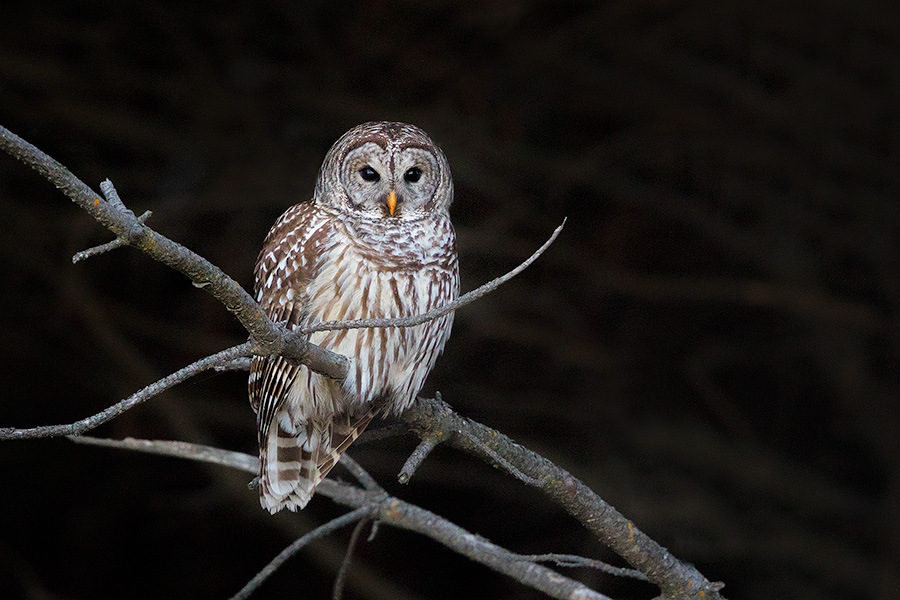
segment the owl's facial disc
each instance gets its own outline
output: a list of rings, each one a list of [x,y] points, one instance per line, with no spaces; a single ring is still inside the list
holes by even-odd
[[[373,142],[366,142],[348,153],[344,159],[340,175],[341,182],[347,194],[345,208],[359,214],[379,219],[390,218],[413,220],[426,216],[431,210],[429,203],[436,193],[440,179],[440,167],[434,155],[425,149],[412,146],[386,149]]]

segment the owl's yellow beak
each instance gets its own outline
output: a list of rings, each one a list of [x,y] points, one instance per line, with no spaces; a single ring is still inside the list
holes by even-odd
[[[397,196],[395,191],[392,189],[386,200],[386,204],[390,215],[393,216],[396,209],[397,201]]]

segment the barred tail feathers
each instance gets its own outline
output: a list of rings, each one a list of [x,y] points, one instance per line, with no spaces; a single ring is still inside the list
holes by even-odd
[[[268,429],[266,440],[260,447],[260,475],[259,482],[260,500],[262,507],[273,513],[285,508],[295,511],[304,507],[310,499],[315,488],[317,471],[314,455],[321,442],[321,437],[315,435],[312,427],[301,426],[296,429],[285,416],[284,411],[279,411]]]
[[[296,427],[291,424],[286,413],[279,412],[270,427],[265,442],[260,448],[260,500],[262,507],[274,514],[284,508],[294,511],[304,508],[311,498],[317,486],[333,467],[352,442],[356,440],[374,416],[374,409],[360,416],[341,414],[328,418],[314,420]]]

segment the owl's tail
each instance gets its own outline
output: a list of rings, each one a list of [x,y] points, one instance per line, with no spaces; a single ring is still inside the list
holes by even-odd
[[[374,417],[375,409],[360,414],[338,414],[330,418],[316,419],[294,427],[283,410],[276,414],[269,428],[266,441],[260,447],[260,470],[259,485],[261,506],[274,514],[284,508],[294,511],[304,508],[312,496],[317,486],[338,461],[340,457],[359,436]]]

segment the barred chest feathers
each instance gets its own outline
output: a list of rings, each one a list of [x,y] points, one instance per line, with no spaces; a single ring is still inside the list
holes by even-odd
[[[457,297],[459,289],[458,267],[455,250],[455,235],[449,218],[443,215],[426,221],[409,223],[409,227],[387,229],[379,223],[359,222],[352,224],[332,219],[330,223],[341,234],[319,236],[319,265],[307,289],[307,300],[303,320],[304,325],[328,321],[415,316],[443,305]],[[311,342],[350,358],[351,368],[339,394],[332,381],[316,376],[298,377],[286,399],[287,406],[295,419],[306,420],[319,415],[345,411],[375,402],[384,402],[383,412],[401,412],[410,406],[448,339],[453,319],[453,313],[411,328],[380,328],[339,330],[313,333]]]

